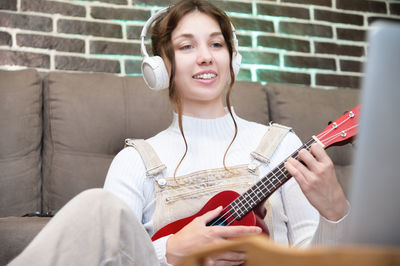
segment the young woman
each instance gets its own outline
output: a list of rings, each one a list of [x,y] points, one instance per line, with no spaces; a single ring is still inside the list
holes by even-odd
[[[262,163],[257,156],[252,156],[260,143],[268,145],[269,139],[263,137],[270,127],[241,119],[234,112],[229,103],[229,95],[235,79],[234,70],[237,58],[237,52],[229,19],[223,12],[207,2],[192,0],[182,0],[157,19],[152,30],[153,54],[161,56],[168,73],[170,99],[175,110],[174,119],[170,127],[146,141],[127,141],[134,146],[123,149],[112,162],[103,189],[94,189],[82,193],[66,204],[25,249],[10,265],[139,265],[176,264],[184,256],[196,249],[209,243],[225,241],[229,238],[262,232],[259,226],[205,226],[222,212],[222,207],[215,208],[198,217],[174,234],[168,235],[151,242],[150,236],[160,228],[169,223],[196,213],[211,196],[223,190],[243,191],[278,165],[302,144],[292,131],[285,134],[270,158],[269,163]],[[331,160],[319,145],[313,145],[310,152],[302,149],[299,153],[299,161],[290,158],[284,165],[294,177],[272,194],[266,204],[269,210],[265,220],[271,237],[275,242],[295,246],[304,246],[334,243],[338,238],[348,210],[348,204],[341,188],[337,181]],[[206,265],[241,265],[246,259],[245,254],[238,252],[229,252],[207,259]],[[227,106],[222,103],[225,93]]]
[[[181,1],[157,18],[152,29],[153,54],[162,58],[169,75],[169,96],[175,112],[171,126],[145,142],[150,145],[136,143],[120,152],[114,159],[107,176],[104,188],[120,198],[131,208],[150,235],[170,222],[195,214],[212,195],[226,189],[243,191],[252,183],[269,172],[302,144],[294,132],[287,133],[273,154],[268,164],[259,162],[256,171],[248,171],[249,164],[257,161],[249,155],[257,148],[269,127],[245,120],[237,116],[229,104],[229,96],[235,77],[232,63],[236,54],[231,24],[227,15],[206,1]],[[301,150],[298,157],[304,164],[290,158],[284,165],[294,177],[273,194],[269,199],[268,228],[274,241],[288,245],[301,246],[332,243],[336,241],[348,207],[343,191],[337,181],[331,160],[320,145],[313,145],[310,152]],[[230,237],[261,232],[260,228],[253,226],[205,226],[221,212],[221,208],[217,208],[197,218],[175,234],[163,237],[153,242],[160,264],[174,264],[190,252],[208,243],[223,241]],[[232,252],[210,259],[210,265],[240,265],[245,259],[244,254]],[[156,165],[160,171],[149,173],[148,165]],[[151,154],[156,161],[148,162],[145,154]],[[227,107],[223,103],[223,98],[226,93]]]

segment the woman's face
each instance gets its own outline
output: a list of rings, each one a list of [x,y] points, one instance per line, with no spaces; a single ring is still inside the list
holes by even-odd
[[[221,95],[226,85],[230,75],[229,60],[229,52],[220,28],[216,20],[205,14],[198,11],[193,11],[182,18],[172,33],[171,39],[175,54],[176,69],[175,78],[176,88],[179,90],[183,106],[184,114],[191,114],[190,108],[197,108],[205,105],[210,106],[216,105],[221,108],[222,104]]]

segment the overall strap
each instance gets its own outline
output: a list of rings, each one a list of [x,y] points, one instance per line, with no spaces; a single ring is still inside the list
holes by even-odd
[[[166,169],[166,167],[161,161],[156,153],[152,147],[149,143],[142,139],[131,139],[129,138],[125,140],[125,147],[130,146],[135,148],[139,153],[145,165],[146,171],[146,176],[149,177],[154,177],[158,175]]]
[[[275,123],[274,123],[269,126],[267,131],[262,138],[260,142],[255,151],[250,154],[256,159],[264,163],[269,163],[272,155],[276,149],[279,144],[287,133],[291,130],[291,128]]]

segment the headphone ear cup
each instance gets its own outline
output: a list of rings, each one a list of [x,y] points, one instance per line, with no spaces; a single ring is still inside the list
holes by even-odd
[[[232,60],[232,67],[234,72],[235,78],[236,78],[239,72],[242,59],[242,57],[240,53],[238,52],[236,52]]]
[[[165,89],[169,87],[169,76],[167,70],[163,61],[161,57],[159,56],[155,56],[151,57],[147,57],[143,60],[142,65],[141,67],[144,79],[147,85],[153,90],[160,90]]]

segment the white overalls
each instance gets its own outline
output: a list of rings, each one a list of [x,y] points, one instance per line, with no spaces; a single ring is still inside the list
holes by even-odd
[[[141,156],[147,170],[146,174],[148,178],[154,178],[156,201],[156,208],[153,217],[153,227],[155,232],[166,225],[179,219],[187,217],[197,213],[211,197],[220,192],[226,190],[233,190],[240,194],[244,192],[259,180],[258,167],[259,163],[269,163],[269,159],[283,138],[291,129],[287,127],[277,124],[272,124],[264,135],[255,151],[251,153],[253,161],[248,164],[229,167],[228,171],[224,168],[204,170],[181,176],[175,177],[164,177],[163,174],[166,167],[160,160],[153,148],[146,141],[142,140],[127,139],[125,142],[127,146],[134,146]],[[272,217],[272,212],[269,211],[270,205],[267,199],[265,206],[267,210],[267,214],[264,221],[267,226],[271,238],[273,238]]]

